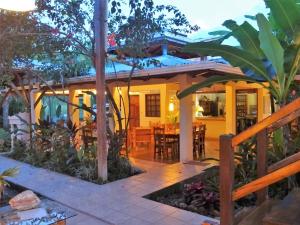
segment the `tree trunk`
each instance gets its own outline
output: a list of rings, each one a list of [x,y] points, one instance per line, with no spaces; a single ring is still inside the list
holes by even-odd
[[[95,54],[96,82],[97,98],[96,96],[97,112],[97,148],[98,170],[98,175],[103,181],[107,181],[107,172],[108,174],[107,165],[108,145],[107,141],[106,122],[106,108],[105,85],[105,69],[106,47],[107,21],[107,0],[95,0],[95,13],[94,17],[95,21],[95,47],[96,45]]]

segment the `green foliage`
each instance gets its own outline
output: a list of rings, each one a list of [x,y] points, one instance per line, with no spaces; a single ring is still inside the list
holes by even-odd
[[[251,26],[248,22],[244,22],[243,24],[239,26],[235,21],[231,20],[227,20],[222,24],[226,27],[230,30],[231,30],[231,35],[235,37],[239,42],[242,48],[243,49],[257,56],[261,56],[263,55],[261,50],[259,47],[258,31]]]
[[[289,37],[289,40],[293,40],[294,42],[299,43],[299,30],[300,12],[299,5],[296,5],[297,1],[293,0],[287,0],[283,1],[279,0],[267,0],[269,1],[265,1],[267,7],[269,7],[271,11],[271,15],[272,19],[276,23],[276,27],[280,29],[283,32]]]
[[[18,141],[13,152],[10,155],[12,158],[26,162],[36,166],[45,168],[54,171],[67,174],[73,176],[89,181],[97,183],[103,183],[103,181],[97,177],[97,159],[96,146],[91,146],[86,149],[82,147],[78,150],[75,148],[78,144],[75,139],[76,134],[79,130],[76,125],[69,121],[66,122],[66,127],[53,123],[47,120],[40,120],[38,124],[34,124],[32,148],[28,148],[24,143]],[[111,139],[112,143],[109,148],[108,155],[108,181],[113,181],[119,179],[125,178],[139,172],[132,166],[127,158],[123,157],[120,153],[122,142],[118,135],[113,135]]]
[[[7,151],[10,147],[10,133],[5,130],[1,128],[0,129],[0,152],[4,152]]]
[[[12,99],[9,104],[9,107],[8,112],[9,116],[12,116],[17,114],[21,112],[25,112],[26,111],[25,108],[24,102],[19,98],[12,98]]]
[[[247,76],[251,75],[257,80],[256,83],[260,83],[263,81],[268,82],[267,88],[273,96],[277,103],[281,106],[286,104],[290,88],[300,67],[300,34],[299,30],[300,18],[300,9],[295,0],[288,0],[286,4],[279,0],[266,0],[265,2],[271,11],[269,21],[261,14],[257,14],[256,19],[259,29],[259,31],[246,22],[241,25],[237,25],[235,21],[225,21],[224,26],[231,30],[231,35],[226,34],[226,38],[232,36],[240,43],[240,47],[235,47],[224,45],[219,42],[203,42],[190,44],[185,47],[184,51],[203,55],[220,56],[227,60],[232,65],[240,68]],[[178,95],[182,97],[195,92],[195,86],[184,90],[185,95]],[[225,79],[221,79],[215,83],[223,83]],[[203,85],[198,86],[203,88]]]
[[[10,168],[6,170],[1,173],[0,174],[0,186],[5,186],[9,184],[5,181],[5,178],[12,177],[18,176],[17,175],[19,172],[19,168],[15,167],[14,168]]]

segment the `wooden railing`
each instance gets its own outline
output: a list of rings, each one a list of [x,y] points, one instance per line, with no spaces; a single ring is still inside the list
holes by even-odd
[[[267,196],[267,187],[285,178],[300,172],[300,152],[268,167],[267,160],[268,137],[268,133],[273,131],[289,123],[300,116],[300,97],[291,103],[285,106],[270,116],[239,134],[235,136],[231,135],[222,135],[220,139],[220,211],[221,225],[234,225],[234,201],[235,201],[252,193],[256,192],[258,205],[264,202]],[[234,154],[234,149],[239,145],[255,135],[257,136],[257,179],[235,190],[234,189],[234,171],[235,167]]]

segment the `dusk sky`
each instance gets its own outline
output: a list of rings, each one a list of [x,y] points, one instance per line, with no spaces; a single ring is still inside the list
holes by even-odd
[[[242,18],[246,14],[251,14],[255,15],[259,11],[264,9],[264,0],[155,0],[156,4],[169,4],[177,6],[189,19],[192,23],[200,26],[204,30],[210,30],[214,28],[219,27],[225,20],[230,19]]]

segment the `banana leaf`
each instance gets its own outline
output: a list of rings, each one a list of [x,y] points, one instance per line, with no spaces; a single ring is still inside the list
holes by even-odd
[[[259,28],[260,32],[259,33],[260,46],[264,53],[271,62],[273,66],[276,71],[277,75],[283,75],[284,71],[284,51],[279,41],[273,33],[272,28],[269,22],[263,14],[258,14],[257,17],[257,21]]]
[[[193,53],[197,53],[203,55],[216,56],[220,56],[227,60],[231,65],[235,67],[239,67],[243,71],[251,70],[258,76],[259,76],[265,80],[272,82],[272,80],[263,64],[262,60],[256,57],[252,54],[244,50],[234,47],[227,45],[223,45],[212,43],[199,42],[197,43],[189,44],[185,47],[183,49],[184,52]]]
[[[260,42],[258,36],[258,32],[250,23],[246,22],[245,22],[241,25],[236,25],[238,24],[234,21],[232,20],[228,20],[223,23],[223,25],[232,31],[232,36],[236,38],[240,44],[242,48],[243,49],[261,58],[265,57],[260,47]]]
[[[266,6],[270,8],[272,18],[275,20],[277,26],[288,36],[295,41],[298,42],[299,37],[300,13],[300,9],[295,0],[265,0]]]

